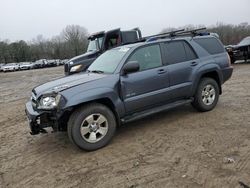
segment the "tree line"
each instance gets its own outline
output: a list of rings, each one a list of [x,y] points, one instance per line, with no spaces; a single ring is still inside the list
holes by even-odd
[[[237,25],[229,24],[218,23],[215,25],[207,27],[204,25],[187,25],[183,27],[171,28],[173,27],[166,28],[161,31],[161,33],[185,28],[186,29],[191,30],[193,29],[206,27],[208,32],[211,32],[216,33],[219,35],[220,39],[224,45],[235,44],[239,43],[242,39],[248,36],[250,36],[250,25],[246,22],[242,23]]]
[[[41,59],[67,59],[76,56],[85,52],[88,44],[87,38],[89,34],[85,28],[78,25],[70,25],[65,27],[61,33],[57,36],[53,37],[50,39],[45,39],[42,35],[38,35],[36,38],[29,42],[26,42],[22,40],[14,42],[9,43],[8,40],[0,41],[0,63],[21,62],[26,62],[35,61]]]
[[[81,54],[85,52],[88,44],[87,38],[89,34],[87,31],[87,29],[78,25],[67,25],[63,30],[58,36],[53,37],[50,39],[45,39],[42,35],[38,35],[36,38],[31,41],[27,42],[22,40],[14,42],[8,42],[8,40],[0,41],[0,63],[18,62],[33,61],[40,59],[67,59]],[[206,29],[210,32],[214,32],[218,34],[220,38],[224,45],[233,44],[237,44],[241,40],[247,36],[250,36],[250,25],[247,23],[242,23],[237,25],[218,23],[214,26],[210,26]],[[160,32],[165,32],[184,28],[189,29],[193,29],[199,27],[204,27],[204,25],[185,25],[187,26],[176,28],[165,28]]]

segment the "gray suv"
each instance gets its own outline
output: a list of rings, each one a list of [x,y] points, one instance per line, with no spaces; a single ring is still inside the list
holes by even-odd
[[[32,135],[46,132],[45,127],[52,127],[54,131],[67,131],[70,140],[78,147],[85,150],[95,150],[107,145],[115,133],[117,127],[122,124],[142,118],[155,113],[189,103],[199,111],[203,112],[212,110],[216,105],[222,90],[221,85],[231,77],[233,69],[228,55],[219,39],[209,34],[202,36],[202,33],[192,32],[188,35],[183,33],[178,35],[169,35],[150,38],[144,41],[115,48],[107,51],[97,58],[91,65],[86,72],[65,77],[46,83],[36,87],[32,90],[32,98],[26,105],[26,112],[29,122]]]

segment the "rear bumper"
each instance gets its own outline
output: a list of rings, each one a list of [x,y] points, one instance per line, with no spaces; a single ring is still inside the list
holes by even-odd
[[[228,67],[224,69],[222,69],[223,81],[223,83],[227,81],[229,78],[230,80],[230,78],[232,75],[233,71],[233,67],[231,66],[229,67]]]

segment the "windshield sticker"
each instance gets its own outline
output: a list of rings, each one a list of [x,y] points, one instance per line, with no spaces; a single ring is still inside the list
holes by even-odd
[[[130,49],[129,48],[123,47],[118,50],[121,52],[126,52]]]

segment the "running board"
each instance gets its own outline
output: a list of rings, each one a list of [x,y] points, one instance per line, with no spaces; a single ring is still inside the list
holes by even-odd
[[[163,111],[175,108],[176,107],[191,103],[194,100],[190,99],[186,99],[188,100],[182,100],[171,103],[161,106],[152,108],[153,109],[146,110],[141,112],[135,113],[129,116],[125,116],[127,117],[121,119],[122,124],[123,123],[126,123],[140,119],[141,119],[147,116]]]

